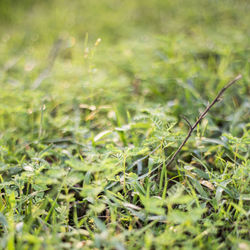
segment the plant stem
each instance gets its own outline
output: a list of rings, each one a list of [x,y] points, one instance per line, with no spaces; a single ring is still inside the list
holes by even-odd
[[[240,74],[222,88],[211,104],[209,104],[206,108],[201,114],[192,127],[191,125],[188,133],[186,137],[181,144],[169,161],[166,165],[166,168],[170,166],[171,164],[176,158],[178,154],[186,143],[192,134],[194,130],[201,121],[206,115],[216,102],[218,102],[223,93],[232,85],[237,81],[241,79],[242,77],[242,75]],[[185,119],[188,123],[190,126],[190,123]]]

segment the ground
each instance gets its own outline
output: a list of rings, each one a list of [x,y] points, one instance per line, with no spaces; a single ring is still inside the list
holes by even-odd
[[[64,0],[24,1],[2,0],[0,6],[0,186],[0,248],[5,249],[217,249],[249,249],[249,179],[249,105],[249,69],[250,3],[243,0],[187,0],[166,1],[158,0],[106,0],[68,1]],[[166,168],[167,162],[187,135],[189,128],[186,119],[193,124],[207,105],[216,96],[220,89],[239,74],[243,75],[242,79],[229,88],[198,126],[173,163]]]

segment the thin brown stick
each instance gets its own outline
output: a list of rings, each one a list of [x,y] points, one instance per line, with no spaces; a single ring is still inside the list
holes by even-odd
[[[181,117],[185,120],[191,130],[192,126],[188,120],[185,116],[181,115]]]
[[[175,160],[177,155],[181,150],[188,140],[194,130],[201,121],[206,115],[208,112],[212,107],[215,103],[219,101],[219,99],[226,90],[237,81],[241,79],[242,77],[242,75],[240,74],[231,81],[221,89],[221,90],[212,102],[212,103],[207,106],[206,108],[201,114],[197,120],[192,127],[191,125],[190,128],[190,129],[186,137],[179,147],[173,155],[169,161],[166,165],[166,167],[170,166],[171,163]],[[186,118],[185,119],[188,123],[190,125]]]

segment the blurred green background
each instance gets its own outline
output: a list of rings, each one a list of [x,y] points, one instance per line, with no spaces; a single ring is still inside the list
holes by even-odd
[[[30,140],[37,138],[39,131],[41,105],[47,102],[47,110],[44,115],[46,126],[51,128],[43,135],[47,138],[61,137],[65,127],[72,124],[70,110],[76,111],[76,107],[83,103],[94,105],[111,105],[110,109],[106,110],[107,114],[113,110],[120,110],[122,123],[128,123],[127,111],[134,115],[142,108],[160,104],[169,106],[173,116],[178,117],[183,113],[193,122],[198,113],[228,80],[240,73],[244,76],[241,85],[230,90],[223,103],[216,106],[211,112],[211,119],[218,125],[229,129],[234,135],[242,134],[242,124],[247,121],[247,113],[249,90],[249,21],[249,1],[240,0],[168,1],[150,0],[144,1],[120,0],[84,1],[66,1],[62,0],[44,1],[18,1],[2,0],[0,4],[0,55],[1,113],[3,117],[0,127],[2,131],[18,131],[21,137]],[[97,118],[89,125],[92,132],[110,128],[109,116],[98,118],[99,112]],[[80,116],[80,123],[85,121],[86,117]]]
[[[62,0],[44,1],[18,1],[2,0],[0,4],[0,62],[1,98],[13,99],[10,105],[2,107],[2,113],[13,105],[13,109],[25,110],[34,107],[38,110],[43,98],[53,99],[55,103],[52,108],[59,105],[86,102],[97,105],[104,104],[118,105],[131,106],[143,104],[173,102],[173,112],[176,116],[184,112],[192,119],[198,114],[193,111],[202,107],[207,100],[212,98],[225,82],[240,72],[244,75],[244,82],[236,89],[234,105],[230,102],[223,111],[224,115],[228,115],[241,106],[249,92],[249,88],[246,83],[249,79],[249,1],[237,0],[171,1],[148,0],[144,1],[120,0],[84,1],[66,1]],[[3,129],[16,126],[16,119],[14,116],[1,124]],[[100,38],[101,42],[95,47],[95,41]],[[32,122],[39,123],[39,117]]]

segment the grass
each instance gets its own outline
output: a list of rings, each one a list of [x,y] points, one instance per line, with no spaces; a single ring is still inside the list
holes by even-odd
[[[249,169],[249,28],[249,2],[244,0],[200,1],[165,1],[155,0],[133,1],[98,0],[69,2],[64,0],[15,2],[10,0],[2,0],[0,4],[0,171],[0,248],[5,249],[209,249],[249,249]],[[243,75],[242,79],[230,88],[202,121],[180,153],[177,160],[167,168],[166,163],[188,133],[188,128],[182,114],[193,124],[201,112],[225,84],[239,73]]]

